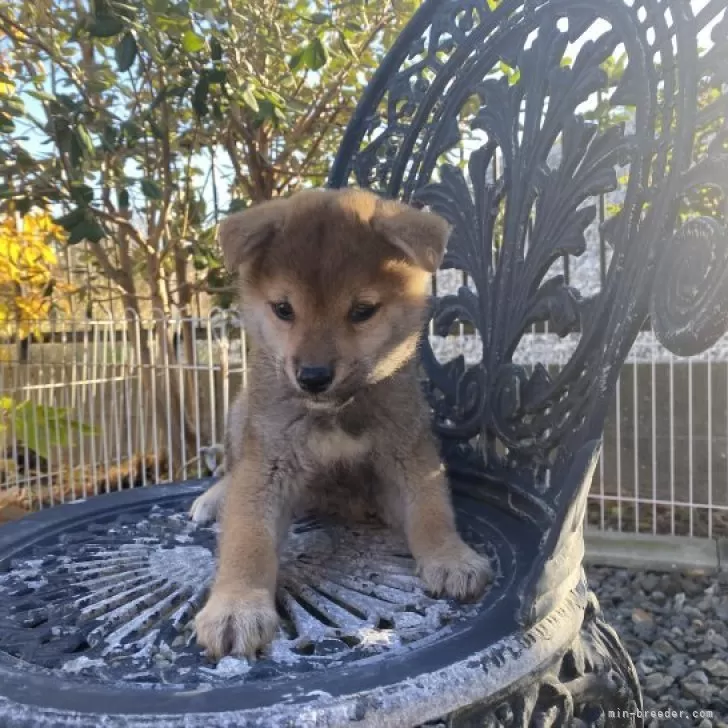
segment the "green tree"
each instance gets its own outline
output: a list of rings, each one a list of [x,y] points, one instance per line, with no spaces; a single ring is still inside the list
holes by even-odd
[[[254,0],[41,0],[32,3],[0,0],[0,51],[12,70],[14,93],[0,95],[0,199],[21,212],[36,207],[50,209],[68,234],[67,245],[83,244],[96,272],[112,285],[126,309],[142,317],[152,309],[189,317],[198,293],[226,293],[228,284],[215,243],[215,225],[221,212],[324,181],[336,146],[366,81],[418,4],[414,0],[350,1],[345,2]],[[144,340],[139,355],[145,364],[152,360]],[[0,84],[12,81],[0,71]],[[195,434],[187,427],[190,445]]]

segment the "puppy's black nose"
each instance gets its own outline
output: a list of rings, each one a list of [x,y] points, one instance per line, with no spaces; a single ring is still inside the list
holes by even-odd
[[[303,390],[312,394],[319,394],[325,391],[333,381],[334,373],[332,367],[322,366],[301,366],[297,372],[297,380],[300,386]]]

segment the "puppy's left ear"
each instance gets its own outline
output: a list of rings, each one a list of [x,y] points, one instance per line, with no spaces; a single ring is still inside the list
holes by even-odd
[[[386,237],[388,241],[406,255],[414,264],[430,273],[434,273],[439,267],[442,261],[450,232],[450,226],[443,218],[434,213],[417,209],[395,201],[378,199],[371,221],[372,228]]]

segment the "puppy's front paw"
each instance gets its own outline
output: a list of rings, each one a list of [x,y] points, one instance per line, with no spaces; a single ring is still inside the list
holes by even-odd
[[[218,492],[216,486],[214,486],[196,498],[191,507],[189,512],[189,516],[192,521],[201,524],[206,524],[214,522],[218,517],[222,498]]]
[[[479,596],[492,579],[493,573],[489,560],[477,553],[458,538],[447,543],[421,558],[418,564],[418,572],[432,593],[439,596],[446,596],[461,600],[472,599]]]
[[[243,594],[214,590],[205,606],[195,619],[195,627],[198,643],[206,652],[209,657],[216,659],[229,655],[254,658],[257,651],[263,649],[272,641],[278,627],[278,617],[272,596],[267,590],[257,589]]]

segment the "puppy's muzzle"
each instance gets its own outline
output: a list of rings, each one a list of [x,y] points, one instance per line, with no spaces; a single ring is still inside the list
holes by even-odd
[[[332,367],[328,366],[304,366],[298,368],[296,374],[297,383],[304,392],[311,394],[323,394],[331,385],[334,378],[334,371]]]

